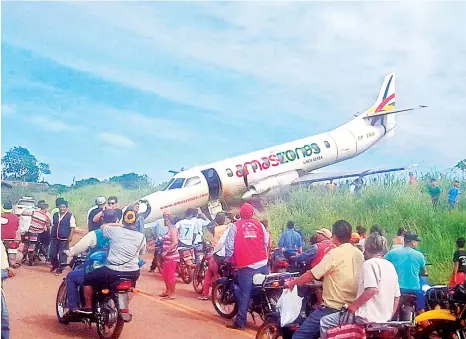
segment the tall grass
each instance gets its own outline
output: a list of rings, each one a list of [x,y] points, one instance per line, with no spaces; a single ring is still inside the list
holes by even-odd
[[[334,192],[329,192],[326,186],[316,186],[311,189],[295,189],[288,197],[271,202],[267,206],[264,217],[268,219],[272,234],[276,241],[283,231],[288,220],[295,221],[307,239],[318,229],[324,227],[331,229],[332,224],[337,220],[344,219],[350,222],[355,230],[357,225],[363,225],[369,230],[372,225],[380,224],[390,242],[399,227],[404,226],[417,232],[422,239],[420,250],[427,253],[428,261],[432,264],[429,268],[431,280],[436,283],[444,283],[448,280],[452,267],[452,256],[455,249],[455,240],[461,236],[466,236],[466,204],[463,196],[456,211],[448,212],[447,193],[452,181],[446,179],[441,181],[442,192],[441,201],[436,211],[433,210],[431,201],[426,189],[426,182],[415,185],[407,185],[404,180],[398,180],[394,177],[386,176],[379,176],[376,183],[370,183],[359,197],[340,187]],[[102,183],[76,189],[72,192],[63,193],[63,197],[70,203],[70,209],[75,216],[79,227],[87,228],[86,214],[89,208],[94,205],[94,201],[97,196],[118,196],[120,207],[156,190],[156,188],[147,188],[139,190],[128,190],[117,184]],[[38,200],[45,199],[53,209],[57,195],[49,192],[31,192],[23,188],[17,188],[2,192],[2,202],[9,200],[13,202],[21,196],[32,195]],[[466,188],[463,182],[462,191]]]
[[[455,242],[458,237],[466,235],[466,204],[462,198],[456,210],[449,212],[447,201],[447,194],[450,182],[445,181],[442,185],[442,192],[441,201],[437,209],[433,209],[431,201],[424,184],[410,185],[400,182],[393,181],[385,185],[379,184],[368,186],[359,197],[341,188],[331,193],[325,186],[317,186],[311,189],[298,189],[293,191],[287,199],[277,200],[267,206],[266,213],[273,236],[276,240],[283,231],[288,220],[292,220],[299,227],[306,239],[313,235],[315,230],[324,227],[331,229],[332,224],[340,218],[349,221],[353,226],[354,232],[357,225],[364,225],[368,231],[372,225],[377,224],[381,226],[390,243],[400,226],[406,226],[411,230],[416,231],[421,238],[420,250],[426,253],[428,262],[432,264],[428,269],[432,282],[439,283],[445,283],[449,278],[452,268],[452,257],[455,250]]]

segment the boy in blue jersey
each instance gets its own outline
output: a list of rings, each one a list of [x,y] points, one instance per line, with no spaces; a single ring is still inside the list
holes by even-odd
[[[461,192],[459,186],[459,181],[457,180],[455,180],[453,184],[453,187],[451,187],[448,193],[448,202],[451,210],[455,208],[460,196]]]

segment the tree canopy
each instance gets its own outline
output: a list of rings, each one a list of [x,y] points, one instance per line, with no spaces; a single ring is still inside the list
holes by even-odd
[[[14,180],[28,182],[38,182],[40,175],[47,175],[51,174],[50,167],[48,164],[42,162],[38,164],[37,158],[31,154],[29,150],[20,146],[10,149],[1,160],[2,166],[2,179]]]
[[[110,178],[109,181],[110,182],[118,183],[119,184],[125,188],[130,189],[138,189],[145,188],[151,185],[148,176],[144,174],[145,175],[139,175],[135,173],[128,173],[119,176],[115,176]]]

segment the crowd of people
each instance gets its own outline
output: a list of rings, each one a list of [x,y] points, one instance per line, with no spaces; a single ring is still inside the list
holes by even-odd
[[[69,248],[77,222],[64,199],[58,198],[54,209],[49,212],[45,201],[39,201],[36,209],[19,217],[13,215],[11,203],[4,203],[1,217],[8,222],[2,224],[2,238],[12,236],[19,228],[22,240],[26,242],[26,235],[32,233],[39,235],[43,244],[47,246],[46,259],[51,265],[50,271],[57,275],[62,274],[69,258],[88,251],[86,262],[66,275],[69,312],[91,313],[93,289],[106,285],[122,273],[132,276],[136,283],[139,277],[146,247],[153,247],[155,238],[162,237],[162,269],[165,289],[159,296],[165,299],[175,299],[177,265],[180,260],[180,251],[184,248],[193,249],[194,257],[193,268],[200,263],[200,255],[207,232],[211,234],[213,253],[209,261],[200,300],[209,300],[209,289],[215,284],[221,263],[228,262],[234,265],[239,276],[238,313],[233,323],[227,327],[240,330],[245,328],[249,301],[255,273],[269,273],[269,260],[273,247],[267,220],[259,220],[254,217],[254,208],[248,202],[242,205],[239,214],[230,220],[221,212],[211,221],[195,209],[188,209],[182,219],[165,211],[162,218],[151,224],[145,224],[144,219],[151,213],[151,205],[146,201],[142,201],[147,207],[143,214],[139,212],[139,202],[125,207],[124,211],[118,207],[118,199],[113,196],[108,198],[98,197],[88,212],[88,233],[75,245]],[[422,290],[420,276],[427,275],[425,256],[416,248],[421,240],[415,232],[400,228],[390,245],[379,225],[371,226],[368,235],[365,227],[359,226],[353,231],[352,225],[344,220],[338,220],[331,229],[323,228],[316,231],[309,248],[305,250],[303,235],[297,231],[293,222],[289,221],[278,242],[278,248],[288,259],[308,262],[311,269],[298,278],[287,282],[288,289],[315,280],[322,280],[323,287],[318,307],[304,322],[293,338],[325,338],[327,330],[338,323],[341,309],[348,313],[347,321],[364,322],[386,322],[392,318],[402,293],[412,293],[417,295],[417,311],[423,312],[426,293]],[[449,284],[453,285],[465,282],[466,264],[465,238],[459,238],[456,243],[458,248],[453,257],[454,267]],[[14,275],[12,263],[3,263],[7,255],[2,255],[2,280]],[[84,286],[84,306],[79,308],[78,286]],[[2,325],[7,312],[2,289]],[[154,272],[156,264],[155,255],[149,272]],[[24,217],[29,218],[29,227],[25,227]]]

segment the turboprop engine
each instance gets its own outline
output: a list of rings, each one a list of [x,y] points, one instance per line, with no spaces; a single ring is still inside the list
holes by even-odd
[[[298,170],[291,171],[282,173],[272,176],[266,178],[253,183],[249,187],[248,191],[247,191],[242,195],[242,199],[246,200],[263,195],[268,193],[275,188],[277,188],[291,185],[291,184],[300,177]]]

